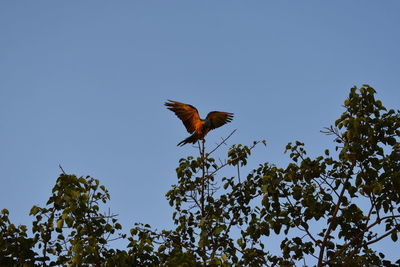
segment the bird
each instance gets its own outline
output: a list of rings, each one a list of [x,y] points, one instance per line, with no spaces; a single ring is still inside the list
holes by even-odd
[[[174,112],[177,117],[182,121],[184,125],[187,130],[191,135],[177,144],[177,146],[182,146],[189,143],[195,144],[199,140],[203,140],[209,131],[222,126],[227,123],[232,121],[234,114],[229,112],[213,111],[209,112],[205,119],[201,119],[199,115],[198,111],[194,106],[187,104],[171,100],[166,100],[169,102],[165,102],[165,106],[170,110]]]

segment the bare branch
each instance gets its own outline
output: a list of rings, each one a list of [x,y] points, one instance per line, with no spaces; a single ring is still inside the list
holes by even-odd
[[[59,169],[60,168],[63,174],[67,174],[66,173],[62,167],[60,163],[59,165]]]
[[[240,156],[236,158],[235,159],[226,161],[223,165],[221,165],[214,170],[209,176],[212,176],[221,169],[233,162],[236,161],[240,160],[241,158]],[[250,151],[259,143],[261,142],[259,140],[258,142],[254,142],[252,146],[249,149]]]
[[[400,230],[396,228],[398,227],[396,227],[391,230],[387,232],[379,237],[364,244],[360,245],[360,247],[365,245],[367,246],[376,242],[377,242],[382,239],[386,237],[394,232]]]
[[[225,138],[212,150],[207,154],[210,155],[218,149],[222,144],[226,144],[225,142],[238,130],[236,129],[234,130]]]

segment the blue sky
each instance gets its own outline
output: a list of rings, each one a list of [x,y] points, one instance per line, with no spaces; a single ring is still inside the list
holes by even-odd
[[[181,122],[162,105],[167,98],[195,105],[203,117],[211,110],[235,112],[235,121],[207,135],[207,143],[213,144],[237,128],[230,142],[248,144],[254,140],[267,139],[268,147],[256,150],[251,165],[268,161],[279,165],[288,162],[283,148],[289,141],[302,140],[312,153],[322,153],[325,147],[331,146],[330,139],[319,132],[323,127],[328,126],[343,112],[341,105],[353,85],[371,84],[378,92],[378,96],[388,108],[398,108],[400,101],[400,2],[396,1],[106,1],[0,1],[0,208],[8,208],[15,223],[30,224],[29,210],[33,204],[44,205],[59,174],[58,163],[69,173],[98,178],[109,189],[112,199],[109,205],[127,230],[135,222],[148,223],[158,228],[171,227],[171,211],[163,194],[176,182],[175,171],[179,158],[198,153],[192,146],[175,147],[187,134]],[[395,246],[387,241],[388,252]]]

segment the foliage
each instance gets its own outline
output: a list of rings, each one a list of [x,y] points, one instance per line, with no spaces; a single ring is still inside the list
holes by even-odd
[[[396,266],[379,251],[374,251],[370,246],[388,237],[397,243],[400,217],[400,112],[386,109],[379,100],[375,99],[375,90],[366,84],[361,89],[353,88],[344,103],[345,111],[335,123],[321,132],[333,137],[335,145],[333,151],[326,149],[321,156],[309,158],[302,142],[296,141],[285,146],[292,161],[283,169],[267,162],[260,165],[242,178],[241,171],[255,147],[266,142],[254,142],[251,146],[235,145],[229,149],[226,160],[218,161],[211,156],[228,140],[229,136],[207,153],[203,142],[199,143],[199,156],[180,159],[176,172],[178,180],[166,194],[167,199],[174,210],[172,217],[175,229],[156,231],[146,224],[137,223],[128,236],[124,233],[114,214],[100,212],[100,204],[108,201],[109,193],[95,178],[63,174],[58,178],[46,207],[33,206],[31,213],[35,218],[32,228],[33,237],[28,237],[26,226],[15,226],[10,223],[7,210],[3,210],[0,219],[1,236],[0,243],[0,260],[3,265],[60,265],[83,266],[87,265],[106,266],[266,266],[276,265],[293,266],[305,260],[308,265],[331,266],[346,264],[352,266],[375,265]],[[128,243],[126,250],[109,249],[110,242],[118,238],[127,239]],[[271,254],[271,248],[280,237],[280,254]]]
[[[34,262],[34,258],[36,254],[33,250],[34,244],[35,244],[32,238],[27,238],[27,227],[23,225],[17,227],[13,224],[10,223],[9,216],[9,212],[6,208],[1,211],[0,218],[0,260],[1,265],[17,265],[30,264]]]

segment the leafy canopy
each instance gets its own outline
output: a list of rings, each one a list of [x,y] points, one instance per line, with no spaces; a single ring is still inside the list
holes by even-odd
[[[325,149],[322,155],[312,158],[308,156],[303,143],[298,141],[290,143],[285,147],[292,161],[285,167],[278,167],[268,162],[262,163],[244,177],[241,173],[254,148],[266,141],[254,142],[251,146],[235,145],[229,147],[226,160],[216,160],[213,156],[231,136],[226,137],[218,146],[207,152],[204,142],[199,144],[199,156],[180,159],[176,172],[178,182],[165,194],[174,211],[172,217],[175,229],[158,231],[145,224],[137,223],[126,235],[114,214],[101,212],[101,205],[108,202],[110,195],[97,179],[72,175],[61,174],[45,207],[33,206],[30,213],[34,218],[31,229],[33,236],[28,236],[28,226],[16,226],[11,223],[6,208],[0,214],[0,264],[5,265],[48,266],[63,265],[78,266],[232,266],[272,266],[277,265],[294,266],[300,263],[322,266],[345,264],[352,266],[374,265],[396,266],[380,251],[376,251],[370,246],[386,238],[398,241],[400,210],[400,112],[392,109],[388,110],[375,97],[375,90],[366,84],[359,89],[354,86],[344,104],[345,111],[335,123],[321,132],[333,138],[334,150]],[[111,240],[126,239],[128,243],[126,250],[117,250],[110,248]],[[280,254],[270,252],[279,244]]]

